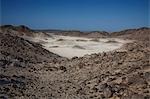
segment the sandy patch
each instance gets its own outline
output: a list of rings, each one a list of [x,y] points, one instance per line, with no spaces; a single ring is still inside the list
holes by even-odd
[[[64,57],[71,58],[77,56],[77,57],[81,57],[87,54],[90,54],[104,52],[111,51],[119,48],[124,44],[130,41],[118,39],[114,38],[113,39],[111,38],[107,38],[97,39],[95,40],[91,38],[75,37],[65,36],[53,35],[53,37],[51,38],[44,39],[40,38],[36,38],[33,40],[37,42],[39,41],[43,41],[42,46],[43,44],[44,48],[52,52]]]

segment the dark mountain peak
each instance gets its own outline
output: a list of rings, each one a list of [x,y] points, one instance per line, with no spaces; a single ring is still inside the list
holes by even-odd
[[[24,25],[19,25],[21,26],[17,26],[15,27],[17,31],[26,32],[32,32],[32,30],[28,27]]]
[[[34,31],[27,27],[28,26],[22,25],[18,26],[10,25],[2,25],[4,26],[0,26],[0,31],[3,33],[8,33],[12,35],[23,36],[34,36]]]
[[[150,29],[149,27],[142,27],[140,28],[136,29],[138,30],[146,30]]]
[[[4,25],[0,26],[2,28],[10,28],[14,26],[12,25]]]
[[[6,29],[19,30],[23,30],[30,31],[32,30],[28,27],[24,25],[15,26],[11,25],[4,25],[0,26],[1,29]]]
[[[18,28],[28,30],[32,30],[30,28],[24,25],[21,25],[16,28]]]

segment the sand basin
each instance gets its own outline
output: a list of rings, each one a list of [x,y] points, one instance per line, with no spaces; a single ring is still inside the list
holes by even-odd
[[[35,38],[34,41],[39,42],[43,42],[41,43],[44,47],[44,48],[52,52],[64,57],[71,58],[77,56],[77,57],[81,57],[87,54],[91,54],[103,52],[111,51],[119,48],[124,44],[130,41],[124,40],[123,40],[115,38],[110,38],[102,39],[104,38],[94,40],[91,38],[75,37],[65,36],[53,35],[53,37],[45,39],[39,38]]]

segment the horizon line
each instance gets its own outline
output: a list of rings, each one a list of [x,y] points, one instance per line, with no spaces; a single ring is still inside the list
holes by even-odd
[[[92,29],[94,30],[86,30],[82,29],[84,30],[80,29],[68,29],[54,28],[34,28],[28,25],[24,25],[22,24],[18,25],[8,24],[3,24],[5,25],[0,25],[0,27],[4,26],[8,26],[6,25],[10,26],[8,25],[17,27],[21,26],[23,26],[27,27],[32,30],[39,31],[51,31],[49,30],[54,31],[73,31],[86,32],[108,32],[109,33],[122,31],[126,30],[135,29],[148,28],[150,29],[150,26],[141,26],[133,28],[132,26],[132,28],[128,28],[120,29],[116,31],[112,31],[104,30],[100,29],[102,30],[94,29],[96,30]]]

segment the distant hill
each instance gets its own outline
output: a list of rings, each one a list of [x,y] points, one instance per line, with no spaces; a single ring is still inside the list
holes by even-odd
[[[129,29],[117,32],[109,33],[105,31],[94,31],[86,32],[75,30],[57,30],[53,29],[39,30],[34,30],[29,28],[29,27],[22,25],[18,26],[8,25],[4,25],[0,27],[0,31],[4,33],[9,33],[14,34],[20,36],[38,37],[50,37],[51,34],[67,36],[76,36],[81,37],[98,38],[113,37],[129,39],[145,40],[149,40],[150,32],[150,28],[144,27],[136,29]]]
[[[7,33],[9,33],[13,35],[23,36],[34,37],[40,36],[41,37],[47,37],[51,36],[43,32],[37,32],[33,30],[26,26],[22,25],[18,26],[8,25],[2,25],[4,26],[0,26],[0,32]]]
[[[110,34],[108,32],[102,31],[94,31],[86,32],[75,30],[56,30],[51,29],[47,30],[35,30],[37,31],[51,33],[57,35],[70,36],[75,36],[88,37],[96,38],[99,37],[106,37]]]
[[[56,34],[56,35],[71,36],[75,36],[86,37],[99,38],[103,37],[101,38],[106,37],[118,37],[116,38],[120,37],[118,38],[132,39],[145,40],[149,40],[150,30],[150,28],[144,27],[136,29],[129,29],[117,32],[110,33],[105,31],[93,31],[87,32],[72,30],[68,31],[70,30],[66,31],[68,30],[64,31],[66,30],[55,30],[51,29],[47,30],[37,30],[40,31],[50,33]]]
[[[142,40],[149,40],[150,36],[150,28],[144,27],[143,28],[133,29],[129,29],[118,32],[115,32],[111,33],[111,37],[117,37],[129,39]]]

